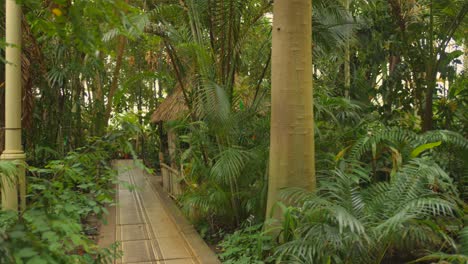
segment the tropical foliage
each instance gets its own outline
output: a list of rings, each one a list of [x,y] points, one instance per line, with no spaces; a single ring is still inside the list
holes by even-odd
[[[23,12],[23,139],[28,165],[1,161],[0,170],[3,178],[12,178],[18,165],[28,168],[28,209],[20,213],[0,212],[0,263],[96,263],[109,261],[117,251],[98,249],[91,238],[96,232],[88,220],[103,215],[113,199],[112,185],[116,180],[108,162],[115,157],[143,158],[146,164],[158,170],[162,161],[181,171],[182,194],[175,198],[181,209],[210,243],[217,244],[221,260],[227,263],[392,263],[413,262],[467,263],[468,142],[467,27],[468,2],[461,0],[346,0],[312,0],[313,75],[315,135],[317,190],[286,189],[281,193],[285,200],[274,206],[284,218],[266,222],[270,136],[271,54],[273,29],[272,25],[274,0],[73,0],[21,1]],[[151,121],[151,113],[174,94],[181,94],[183,106],[175,119]],[[4,47],[5,13],[2,7],[0,27],[1,73],[5,71]],[[4,89],[0,89],[0,126],[4,127]],[[167,132],[177,135],[175,141],[169,142]],[[290,98],[283,98],[285,106],[294,105]],[[1,129],[0,151],[5,149]],[[0,74],[0,88],[4,85],[4,74]]]
[[[442,244],[446,250],[456,251],[458,247],[453,237],[464,225],[462,218],[464,214],[462,204],[458,197],[458,191],[451,177],[435,163],[433,159],[426,156],[403,160],[403,164],[395,162],[387,171],[382,163],[363,165],[355,161],[348,162],[342,161],[337,168],[324,175],[324,180],[320,181],[320,187],[314,194],[300,190],[287,190],[284,195],[301,206],[292,210],[293,219],[292,230],[283,230],[289,234],[288,241],[279,247],[277,253],[280,258],[293,260],[303,263],[354,263],[358,261],[362,263],[403,262],[412,260],[413,255],[425,254],[424,250],[437,251]],[[381,178],[373,172],[383,172],[388,178]],[[393,148],[394,155],[398,155],[399,151]],[[416,148],[415,154],[420,148]]]
[[[98,220],[107,214],[107,208],[113,204],[114,198],[114,186],[117,182],[116,174],[111,167],[110,158],[120,150],[132,151],[132,147],[126,140],[139,130],[137,126],[122,122],[122,130],[117,129],[104,137],[91,139],[86,146],[69,153],[62,159],[49,161],[44,167],[28,167],[28,209],[19,213],[11,211],[0,211],[0,263],[111,263],[120,254],[115,244],[112,248],[101,248],[96,245],[96,237],[98,233]],[[2,161],[0,165],[2,177],[10,175],[16,170],[17,165]]]

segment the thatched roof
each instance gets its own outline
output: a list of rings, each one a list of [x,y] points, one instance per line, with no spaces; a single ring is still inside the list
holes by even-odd
[[[152,115],[151,122],[155,123],[161,121],[166,121],[175,120],[179,118],[188,111],[188,107],[186,106],[184,97],[182,91],[180,87],[176,87],[174,91],[162,102]]]

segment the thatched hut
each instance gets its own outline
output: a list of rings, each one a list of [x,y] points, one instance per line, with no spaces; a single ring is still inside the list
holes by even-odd
[[[161,166],[161,170],[163,178],[163,187],[171,194],[176,195],[180,194],[181,190],[179,181],[180,177],[177,166],[175,162],[175,158],[177,146],[177,136],[173,130],[169,129],[167,132],[167,137],[169,160],[166,160],[164,153],[167,152],[163,149],[164,144],[161,144],[161,150],[160,148],[159,157]],[[151,123],[159,123],[161,134],[160,133],[161,143],[164,142],[162,134],[163,121],[164,122],[175,120],[183,117],[188,114],[188,110],[182,90],[180,87],[176,87],[174,91],[161,103],[151,116]]]
[[[177,87],[159,106],[152,115],[151,120],[152,123],[157,123],[163,121],[168,121],[175,120],[182,117],[188,112],[188,108],[186,104],[182,89]]]

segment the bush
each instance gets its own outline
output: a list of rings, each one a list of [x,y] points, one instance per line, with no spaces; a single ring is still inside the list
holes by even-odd
[[[128,146],[122,138],[126,135],[118,132],[99,139],[94,139],[85,147],[69,153],[64,159],[49,161],[44,168],[29,168],[28,187],[28,209],[21,213],[6,211],[0,211],[0,263],[26,263],[30,264],[73,263],[110,263],[120,253],[116,251],[116,246],[106,249],[99,248],[91,237],[96,232],[86,225],[86,220],[90,217],[96,217],[100,218],[107,213],[106,207],[113,203],[114,191],[113,186],[116,182],[116,173],[111,169],[110,159],[115,151]],[[9,172],[1,170],[2,174]]]
[[[248,264],[261,263],[265,263],[266,260],[274,247],[274,242],[272,236],[262,232],[263,224],[251,225],[249,224],[231,234],[227,235],[219,245],[221,249],[222,253],[219,254],[220,259],[225,263]]]

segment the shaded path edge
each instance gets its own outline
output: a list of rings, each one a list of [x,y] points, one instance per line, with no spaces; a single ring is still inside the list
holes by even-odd
[[[205,264],[221,264],[217,256],[201,237],[192,224],[187,220],[178,207],[166,191],[162,187],[156,176],[144,172],[144,176],[161,200],[163,205],[172,221],[175,223],[180,233],[183,237],[190,248],[195,257],[200,263]]]

